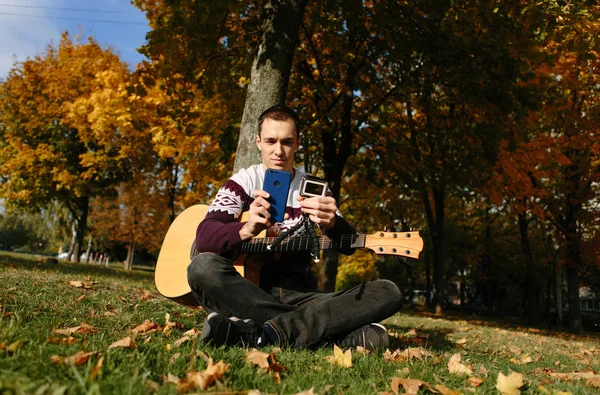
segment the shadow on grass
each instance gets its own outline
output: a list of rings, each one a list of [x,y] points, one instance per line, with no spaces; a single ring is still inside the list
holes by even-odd
[[[523,318],[507,316],[502,317],[479,315],[464,313],[459,310],[445,310],[442,315],[437,315],[433,312],[423,309],[412,309],[405,312],[410,315],[421,317],[438,318],[450,321],[465,321],[472,325],[477,325],[492,328],[496,328],[518,332],[531,333],[543,336],[555,337],[570,340],[600,340],[600,332],[585,331],[583,334],[572,334],[567,327],[552,326],[546,325],[528,326]]]
[[[44,262],[43,258],[32,256],[27,258],[5,253],[0,253],[0,268],[13,267],[26,270],[37,270],[58,271],[65,274],[84,275],[100,275],[108,277],[147,281],[153,279],[154,273],[150,271],[142,271],[135,269],[130,272],[109,267],[97,266],[89,264],[79,263],[70,263],[62,261],[58,261],[58,263]]]
[[[447,328],[427,329],[419,328],[416,336],[403,336],[402,334],[406,333],[414,329],[415,327],[386,323],[386,328],[388,329],[390,345],[390,350],[399,349],[405,349],[411,347],[421,347],[443,352],[456,349],[456,343],[448,339],[449,335],[455,332],[451,329]]]

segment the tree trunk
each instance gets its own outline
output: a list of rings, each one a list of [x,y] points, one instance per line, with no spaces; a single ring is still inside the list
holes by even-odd
[[[529,325],[536,325],[540,323],[542,316],[542,312],[540,304],[540,297],[541,289],[536,275],[537,271],[533,259],[528,231],[528,223],[525,212],[518,215],[518,221],[521,240],[523,258],[525,261],[525,284],[526,292],[527,314],[527,321]]]
[[[255,139],[258,129],[258,117],[266,109],[277,104],[284,104],[295,50],[298,40],[298,32],[303,13],[308,0],[295,0],[291,1],[279,0],[266,0],[264,7],[264,13],[261,26],[262,35],[260,44],[252,66],[251,77],[243,114],[234,167],[234,173],[241,169],[260,162],[260,156],[256,148]]]
[[[435,189],[433,194],[435,205],[435,220],[432,225],[432,239],[434,258],[433,272],[434,294],[434,305],[435,313],[439,315],[442,314],[445,305],[446,293],[444,255],[444,199],[445,197],[444,188]]]
[[[567,292],[569,307],[569,312],[568,316],[569,320],[569,328],[572,333],[581,334],[583,330],[580,306],[579,289],[579,283],[578,270],[580,266],[581,257],[580,256],[579,241],[576,237],[574,240],[569,240],[567,248],[567,264],[566,268],[567,276]]]
[[[131,234],[130,241],[128,249],[128,253],[126,259],[124,263],[124,269],[127,271],[131,271],[133,266],[133,261],[135,250],[135,234],[133,231]]]
[[[73,261],[78,263],[80,260],[81,250],[83,243],[84,238],[87,227],[87,221],[89,210],[89,199],[87,196],[79,199],[75,202],[77,208],[75,212],[72,212],[73,216],[75,220],[75,233],[74,237],[75,241],[73,252],[74,256]]]
[[[88,244],[86,252],[86,263],[89,263],[90,261],[91,248],[92,242],[92,236],[90,235],[88,239]]]

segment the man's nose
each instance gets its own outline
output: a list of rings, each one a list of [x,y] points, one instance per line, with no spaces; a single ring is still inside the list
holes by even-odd
[[[281,156],[283,153],[283,147],[281,143],[277,143],[276,145],[275,143],[275,154],[279,156]]]

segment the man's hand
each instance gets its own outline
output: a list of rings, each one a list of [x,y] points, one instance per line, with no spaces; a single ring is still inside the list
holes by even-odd
[[[240,230],[239,232],[240,238],[244,241],[256,236],[265,229],[270,227],[272,225],[270,211],[269,213],[270,205],[267,199],[271,196],[266,191],[260,190],[254,190],[254,197],[255,199],[250,206],[248,213],[248,220]]]
[[[333,197],[325,196],[321,196],[306,198],[298,195],[298,202],[299,200],[303,212],[308,214],[311,221],[319,225],[324,230],[330,230],[335,226],[335,222],[337,207],[335,199]]]

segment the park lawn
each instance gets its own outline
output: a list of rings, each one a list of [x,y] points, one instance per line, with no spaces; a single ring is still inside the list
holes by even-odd
[[[409,393],[417,388],[419,394],[498,393],[496,386],[505,382],[507,391],[522,382],[521,392],[536,394],[587,394],[600,392],[600,343],[594,335],[575,337],[568,334],[460,318],[439,318],[423,315],[400,313],[386,321],[391,337],[389,351],[369,354],[353,352],[335,356],[331,347],[315,351],[266,349],[266,353],[249,354],[243,347],[215,348],[196,342],[194,328],[199,329],[206,314],[201,310],[191,310],[161,297],[154,288],[152,273],[137,271],[127,273],[118,269],[62,262],[55,264],[0,253],[0,393],[72,394],[77,393],[160,393],[203,392],[225,394],[244,394],[256,389],[263,394],[354,394]]]

